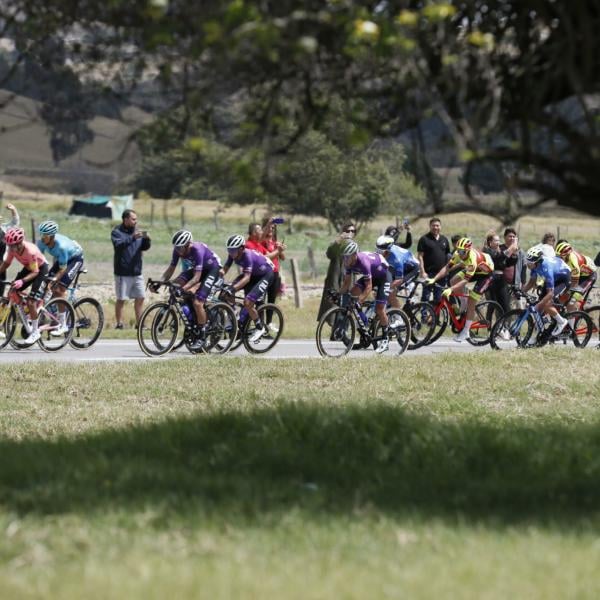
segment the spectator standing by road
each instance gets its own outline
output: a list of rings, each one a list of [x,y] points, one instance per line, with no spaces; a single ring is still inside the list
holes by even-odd
[[[318,313],[317,320],[319,320],[326,311],[333,306],[329,300],[327,294],[328,289],[339,290],[342,284],[344,273],[342,265],[343,259],[342,253],[349,240],[353,239],[356,233],[356,228],[355,224],[351,222],[347,222],[342,228],[341,232],[329,246],[326,251],[326,256],[330,260],[323,289],[323,294]]]
[[[420,276],[425,279],[432,278],[446,265],[450,252],[450,245],[447,238],[441,234],[441,220],[435,216],[429,222],[429,227],[430,231],[419,239],[417,247],[417,257],[420,263]],[[437,304],[441,298],[441,288],[430,285],[424,285],[422,300],[428,301],[433,293],[433,305]],[[444,278],[438,281],[441,286],[445,286],[448,278]]]
[[[133,299],[136,318],[136,323],[139,322],[144,300],[144,282],[142,274],[142,253],[148,250],[151,245],[151,240],[146,231],[139,230],[137,226],[138,218],[136,212],[127,208],[122,214],[122,223],[112,230],[111,238],[114,248],[114,267],[116,302],[115,306],[116,328],[123,329],[123,308],[126,299]]]
[[[555,235],[551,232],[546,232],[543,237],[541,244],[541,248],[544,256],[548,257],[552,257],[556,256],[554,248],[556,244],[556,239]]]
[[[394,225],[391,225],[386,228],[384,235],[392,237],[394,240],[394,244],[400,247],[405,249],[409,249],[412,245],[412,238],[411,227],[409,223],[405,221],[400,228]],[[406,237],[404,243],[399,243],[398,240],[402,227],[406,232]]]
[[[507,257],[500,247],[500,239],[498,235],[494,230],[490,230],[487,234],[486,239],[486,244],[481,250],[492,258],[494,268],[491,285],[488,289],[488,295],[490,299],[499,303],[504,313],[510,310],[510,300],[507,283],[504,277],[504,271],[506,264]]]
[[[525,284],[527,276],[525,257],[525,253],[520,249],[516,229],[509,227],[504,230],[504,243],[500,245],[500,250],[506,257],[503,270],[504,279],[508,285],[513,285],[519,289]]]
[[[20,227],[20,218],[17,210],[13,204],[10,203],[6,205],[6,209],[11,213],[11,220],[5,224],[2,219],[4,218],[0,217],[0,261],[4,256],[6,251],[5,234],[8,229]],[[6,272],[2,272],[0,275],[0,295],[4,294],[5,283],[6,279]]]
[[[280,261],[285,259],[285,252],[286,248],[285,244],[277,240],[277,224],[273,222],[273,218],[268,218],[263,221],[262,230],[262,244],[265,249],[265,255],[273,261],[274,269],[274,277],[267,291],[267,301],[274,304],[280,292],[281,288]]]

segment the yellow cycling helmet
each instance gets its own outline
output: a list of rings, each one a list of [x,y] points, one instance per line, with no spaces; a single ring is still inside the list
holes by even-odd
[[[472,249],[472,242],[470,238],[464,237],[459,239],[456,245],[456,249],[460,251],[467,251],[471,249]]]
[[[561,242],[556,246],[555,250],[556,254],[560,256],[561,257],[569,255],[572,251],[572,246],[567,242]]]

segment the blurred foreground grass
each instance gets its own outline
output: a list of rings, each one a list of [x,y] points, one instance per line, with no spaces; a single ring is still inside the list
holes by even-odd
[[[541,351],[381,359],[260,361],[249,358],[159,361],[127,364],[60,365],[48,363],[6,367],[0,426],[0,557],[0,593],[1,597],[112,598],[320,598],[411,597],[506,598],[597,597],[600,523],[600,376],[597,350],[545,349]]]

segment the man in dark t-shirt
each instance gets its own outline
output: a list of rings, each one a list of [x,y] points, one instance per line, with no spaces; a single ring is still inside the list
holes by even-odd
[[[429,225],[430,231],[419,239],[417,250],[417,254],[420,265],[420,276],[423,278],[432,278],[446,265],[450,252],[450,245],[447,238],[441,234],[441,222],[439,218],[435,217],[430,220]],[[441,297],[442,287],[424,286],[422,299],[427,302],[433,293],[433,303],[437,304]],[[445,288],[446,282],[439,280],[438,282]]]

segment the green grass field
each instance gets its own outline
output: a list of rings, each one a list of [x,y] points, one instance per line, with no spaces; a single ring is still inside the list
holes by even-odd
[[[366,360],[261,361],[249,358],[158,361],[128,365],[101,364],[78,366],[45,363],[5,367],[0,436],[0,598],[354,598],[412,597],[495,598],[596,598],[600,592],[598,576],[600,521],[600,375],[597,350],[545,349],[541,351]]]

